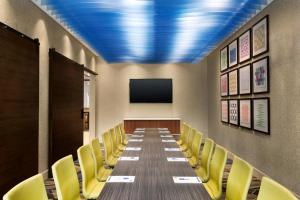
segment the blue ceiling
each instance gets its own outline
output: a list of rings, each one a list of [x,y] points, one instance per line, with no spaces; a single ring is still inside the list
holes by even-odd
[[[269,0],[35,0],[55,17],[61,21],[74,32],[79,35],[109,63],[123,62],[140,63],[192,63],[196,62],[205,56],[223,40],[255,14],[268,4]]]

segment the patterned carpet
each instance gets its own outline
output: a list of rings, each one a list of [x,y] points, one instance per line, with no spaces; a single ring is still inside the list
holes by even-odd
[[[247,199],[250,200],[255,200],[257,197],[260,185],[260,181],[258,178],[254,177],[252,179],[251,185],[249,190]],[[49,179],[45,181],[45,183],[49,200],[53,200],[57,199],[56,191],[53,179]],[[227,178],[232,164],[232,160],[228,159],[225,169],[223,180],[223,195],[222,199],[224,199],[226,188]],[[81,182],[82,178],[81,176],[80,169],[78,161],[76,161],[75,164],[79,180],[81,186]]]

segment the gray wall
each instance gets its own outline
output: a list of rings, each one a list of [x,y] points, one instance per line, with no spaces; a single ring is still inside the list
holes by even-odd
[[[208,128],[209,136],[232,152],[243,158],[262,171],[276,180],[300,194],[300,108],[299,104],[300,100],[300,42],[299,36],[300,30],[300,0],[275,0],[261,13],[244,26],[231,37],[222,44],[205,59],[208,67],[207,73],[208,87]],[[219,63],[219,51],[251,26],[266,14],[269,14],[270,36],[270,50],[268,54],[270,57],[270,93],[266,95],[254,95],[257,96],[270,96],[271,128],[271,135],[268,136],[239,128],[223,125],[220,121],[220,97],[219,80],[220,76]]]
[[[205,134],[207,135],[207,79],[206,64],[204,61],[201,65],[187,64],[161,64],[149,65],[143,64],[104,64],[99,67],[100,78],[97,82],[97,107],[96,105],[97,111],[97,133],[99,136],[104,132],[121,121],[125,118],[133,118],[137,117],[144,118],[162,117],[160,118],[178,117],[185,121],[189,122],[192,126],[197,128]],[[129,104],[129,78],[173,78],[173,104]]]

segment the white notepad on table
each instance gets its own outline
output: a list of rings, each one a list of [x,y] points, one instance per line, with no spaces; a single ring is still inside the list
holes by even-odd
[[[160,134],[165,133],[170,133],[170,131],[159,131],[159,133],[162,133]]]
[[[197,184],[201,184],[202,182],[199,177],[194,177],[182,176],[178,177],[180,176],[173,176],[173,179],[174,183],[182,183]]]
[[[170,135],[162,135],[159,137],[164,138],[172,138],[174,136]]]
[[[109,176],[107,180],[107,182],[112,183],[122,183],[120,182],[127,183],[133,183],[135,179],[135,176]]]
[[[143,142],[143,139],[130,139],[127,141],[132,142]]]
[[[139,157],[121,157],[117,160],[122,161],[138,161],[139,159]]]
[[[168,128],[158,128],[158,130],[168,130]]]
[[[126,147],[125,150],[130,151],[141,151],[141,147]]]
[[[144,135],[132,135],[131,137],[139,138],[144,137]]]
[[[162,142],[167,143],[176,142],[176,140],[172,139],[167,140],[163,139],[162,138]]]
[[[146,129],[144,128],[137,128],[134,130],[140,131],[144,131]]]
[[[167,157],[167,161],[172,162],[187,162],[189,161],[185,158],[181,157]]]
[[[180,148],[164,148],[165,151],[181,151]]]

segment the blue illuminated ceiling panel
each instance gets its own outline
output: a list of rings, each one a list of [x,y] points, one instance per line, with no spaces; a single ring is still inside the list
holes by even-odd
[[[179,63],[183,62],[187,63],[196,62],[205,56],[234,31],[258,12],[270,2],[270,0],[34,0],[34,2],[39,4],[49,12],[54,17],[60,21],[82,38],[108,62],[112,63],[117,62],[152,63]]]

